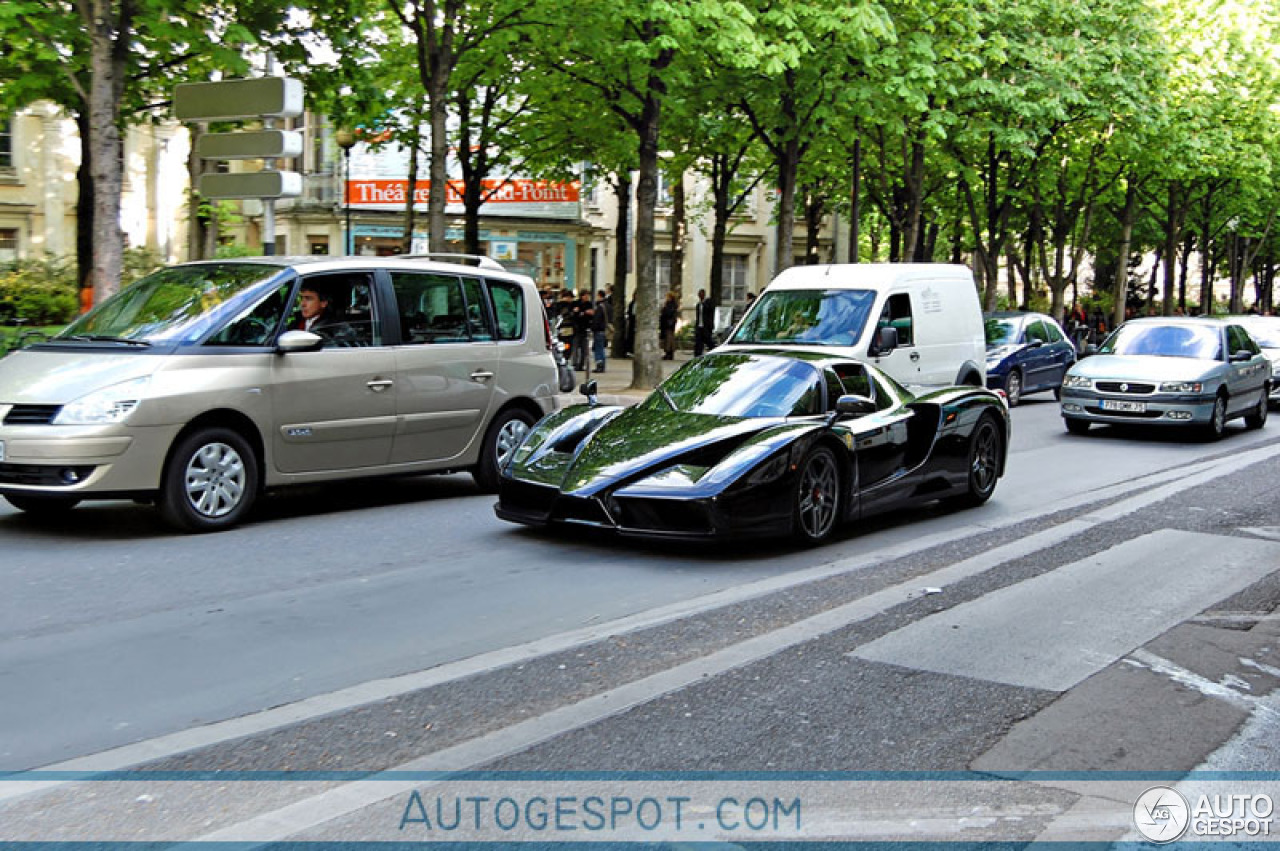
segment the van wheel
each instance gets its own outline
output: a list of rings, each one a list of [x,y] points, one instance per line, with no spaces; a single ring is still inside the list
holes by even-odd
[[[481,490],[492,493],[497,491],[501,470],[510,459],[515,450],[524,440],[535,420],[529,413],[520,409],[508,409],[492,422],[485,436],[478,464],[472,472],[473,478]]]
[[[209,532],[225,530],[237,524],[249,510],[256,499],[259,483],[258,463],[251,446],[237,431],[223,427],[206,427],[197,429],[180,440],[171,453],[163,475],[158,506],[164,522],[178,529],[190,532]]]
[[[25,513],[40,517],[52,517],[64,514],[79,504],[81,500],[77,497],[59,496],[48,496],[32,494],[6,494],[5,499],[15,508]]]

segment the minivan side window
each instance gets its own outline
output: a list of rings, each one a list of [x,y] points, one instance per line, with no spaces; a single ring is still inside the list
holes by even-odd
[[[321,337],[325,348],[364,347],[381,345],[382,341],[372,296],[372,276],[366,272],[347,272],[309,275],[301,278],[285,330],[303,329],[306,325],[302,311],[303,291],[314,292],[320,297],[322,307],[320,315],[309,329]]]
[[[403,344],[428,344],[470,342],[468,308],[460,277],[433,273],[407,272],[392,271],[391,276],[392,286],[399,310]]]
[[[912,312],[909,293],[900,293],[889,296],[886,302],[877,327],[893,327],[897,329],[899,346],[912,346],[914,342],[913,337],[913,323]]]
[[[524,324],[525,312],[523,288],[517,284],[505,281],[489,280],[488,284],[496,318],[497,336],[498,340],[521,340],[525,334]]]
[[[293,282],[289,280],[277,287],[267,296],[238,315],[207,339],[204,345],[219,346],[267,346],[274,338],[277,326],[280,324]]]
[[[466,305],[466,329],[472,341],[492,341],[494,337],[487,301],[485,297],[483,286],[480,281],[470,278],[463,278],[462,282]]]

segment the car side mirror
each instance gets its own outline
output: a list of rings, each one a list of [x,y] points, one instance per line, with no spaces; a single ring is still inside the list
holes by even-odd
[[[1230,360],[1232,362],[1246,362],[1252,359],[1253,355],[1247,350],[1238,350],[1231,355]]]
[[[886,326],[878,329],[876,336],[873,342],[873,348],[867,353],[872,356],[881,356],[889,354],[898,347],[898,333],[897,329],[891,326]]]
[[[836,405],[837,414],[856,418],[876,412],[876,404],[874,400],[868,397],[859,395],[843,395],[838,398]]]
[[[317,350],[322,347],[324,340],[320,335],[309,331],[301,330],[290,330],[278,337],[276,349],[277,353],[291,353]]]
[[[1028,348],[1038,348],[1043,346],[1043,341],[1038,339],[1027,342]]]

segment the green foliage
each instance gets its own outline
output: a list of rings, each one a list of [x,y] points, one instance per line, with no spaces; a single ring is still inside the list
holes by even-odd
[[[252,247],[235,243],[225,243],[219,245],[216,250],[215,259],[229,259],[241,257],[261,256],[261,248],[255,251]]]
[[[66,259],[42,259],[38,260],[18,260],[0,266],[0,321],[7,323],[15,318],[23,318],[33,325],[55,325],[68,323],[77,314],[79,306],[77,277],[74,263]]]

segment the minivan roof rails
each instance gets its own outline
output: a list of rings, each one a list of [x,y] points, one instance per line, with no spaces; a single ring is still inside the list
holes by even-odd
[[[425,253],[423,254],[407,254],[399,255],[400,259],[418,259],[473,264],[479,268],[502,271],[506,269],[499,262],[488,256],[459,253]]]

